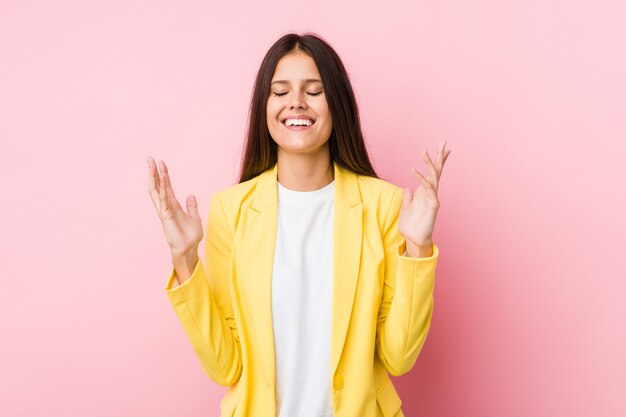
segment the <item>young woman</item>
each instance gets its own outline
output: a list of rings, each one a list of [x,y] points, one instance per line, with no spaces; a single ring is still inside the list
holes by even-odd
[[[229,389],[221,402],[221,416],[338,417],[403,416],[401,401],[387,373],[398,376],[412,369],[429,331],[433,307],[434,277],[439,248],[431,240],[439,203],[437,193],[443,166],[450,152],[442,142],[435,161],[424,151],[423,156],[428,175],[411,170],[421,185],[413,192],[378,178],[370,162],[361,130],[357,104],[346,70],[336,52],[317,35],[285,34],[268,51],[260,67],[254,86],[247,137],[239,183],[215,193],[210,199],[203,262],[197,252],[204,233],[194,195],[186,197],[186,214],[176,199],[165,163],[149,158],[149,190],[171,248],[173,267],[165,290],[207,376]]]

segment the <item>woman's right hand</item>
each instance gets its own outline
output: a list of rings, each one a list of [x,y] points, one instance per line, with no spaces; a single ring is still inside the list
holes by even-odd
[[[199,244],[203,237],[203,229],[198,211],[197,202],[194,195],[189,195],[186,200],[187,213],[185,213],[175,196],[170,180],[168,171],[164,161],[160,160],[158,173],[156,163],[151,157],[147,157],[149,169],[149,192],[163,226],[170,249],[174,258],[196,257]]]

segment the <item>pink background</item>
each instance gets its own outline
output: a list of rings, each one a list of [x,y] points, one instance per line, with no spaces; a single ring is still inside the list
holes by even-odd
[[[435,239],[440,249],[432,331],[413,371],[395,379],[407,416],[626,416],[626,308],[623,301],[626,285],[626,169],[626,110],[625,7],[621,1],[549,1],[327,2],[237,3],[196,1],[4,1],[0,5],[0,179],[1,183],[0,414],[4,416],[217,416],[224,389],[205,377],[163,291],[171,266],[169,249],[148,192],[146,154],[167,161],[179,200],[194,192],[205,220],[210,194],[236,181],[252,84],[261,59],[273,42],[286,32],[312,30],[326,38],[345,61],[356,91],[369,148],[380,176],[401,186],[418,185],[409,170],[414,166],[425,173],[420,153],[447,139],[452,152],[443,174]]]

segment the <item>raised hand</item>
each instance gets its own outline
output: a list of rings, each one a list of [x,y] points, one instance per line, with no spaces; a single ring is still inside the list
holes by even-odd
[[[147,157],[149,169],[149,192],[165,231],[167,241],[171,249],[173,257],[197,257],[197,248],[203,237],[203,229],[198,211],[197,202],[194,195],[189,195],[186,200],[187,214],[176,199],[172,188],[167,167],[163,161],[159,161],[160,172],[157,172],[157,167],[152,157]]]
[[[440,143],[436,163],[432,161],[427,151],[423,151],[422,155],[429,173],[426,178],[413,167],[412,174],[419,180],[421,185],[414,191],[409,187],[404,189],[402,206],[399,214],[398,229],[405,239],[408,256],[417,257],[432,256],[432,235],[437,214],[440,204],[437,193],[443,167],[451,151],[445,151],[446,141]]]

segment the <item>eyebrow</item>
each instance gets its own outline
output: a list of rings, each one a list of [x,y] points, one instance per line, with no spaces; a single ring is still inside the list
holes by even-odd
[[[306,83],[319,82],[321,83],[321,79],[309,78],[304,80],[302,80]],[[285,80],[276,80],[271,83],[272,85],[276,83],[287,84],[289,84],[289,81]]]

